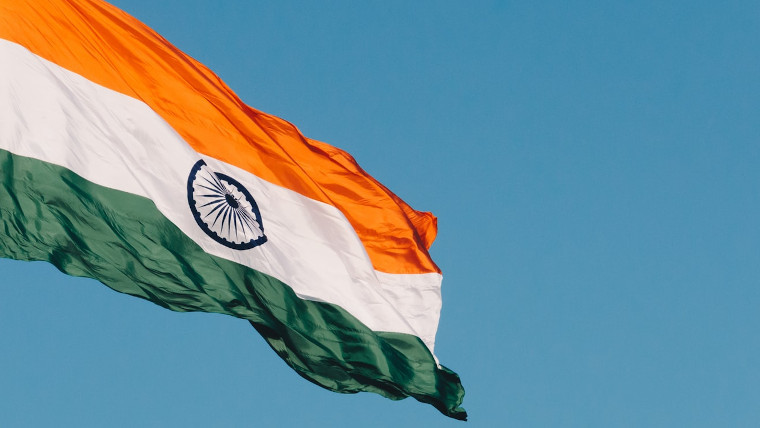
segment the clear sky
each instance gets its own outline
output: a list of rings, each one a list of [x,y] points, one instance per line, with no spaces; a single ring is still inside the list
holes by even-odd
[[[431,253],[443,271],[443,308],[436,349],[439,360],[462,376],[470,422],[455,422],[413,399],[394,402],[373,394],[344,395],[328,392],[302,379],[274,354],[247,322],[222,315],[173,313],[145,301],[117,293],[92,280],[67,277],[46,264],[0,260],[0,426],[278,426],[671,427],[757,426],[760,421],[760,5],[757,1],[523,2],[491,1],[336,1],[116,0],[117,4],[219,74],[247,104],[295,123],[305,135],[350,151],[363,167],[416,208],[439,216],[439,234]]]

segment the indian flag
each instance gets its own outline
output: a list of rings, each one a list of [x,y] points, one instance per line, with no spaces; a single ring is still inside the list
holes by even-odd
[[[466,419],[461,403],[464,392],[457,375],[438,363],[433,353],[441,303],[441,273],[427,252],[436,234],[436,219],[429,213],[416,211],[361,169],[350,155],[327,144],[305,138],[292,124],[246,106],[217,76],[132,17],[100,0],[0,0],[0,257],[48,261],[67,274],[94,278],[117,291],[146,299],[171,310],[224,313],[248,320],[273,348],[298,374],[327,389],[347,393],[372,391],[393,399],[412,398],[431,404],[449,417]]]

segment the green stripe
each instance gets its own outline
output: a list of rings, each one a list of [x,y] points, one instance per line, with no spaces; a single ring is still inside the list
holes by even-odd
[[[66,274],[95,278],[116,291],[143,298],[174,311],[202,311],[228,314],[249,320],[275,351],[303,377],[330,390],[346,393],[371,391],[392,399],[402,399],[409,396],[432,405],[450,417],[466,420],[466,412],[460,406],[464,392],[457,375],[444,367],[437,367],[429,351],[419,338],[408,334],[373,332],[342,308],[331,304],[302,300],[285,284],[274,278],[238,264],[206,253],[160,213],[150,199],[96,185],[62,167],[0,150],[0,257],[48,261]]]

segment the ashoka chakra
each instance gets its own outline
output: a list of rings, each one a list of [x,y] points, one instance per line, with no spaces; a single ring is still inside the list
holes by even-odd
[[[200,160],[193,167],[188,178],[187,189],[188,202],[195,220],[201,229],[210,237],[216,241],[228,247],[240,250],[249,249],[262,244],[267,240],[265,235],[261,217],[257,204],[246,188],[234,179],[226,175],[212,171],[204,161]]]

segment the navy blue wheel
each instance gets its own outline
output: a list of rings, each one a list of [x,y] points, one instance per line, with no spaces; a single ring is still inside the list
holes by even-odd
[[[226,175],[212,171],[204,161],[200,160],[192,167],[187,184],[187,194],[189,206],[198,225],[206,234],[217,242],[230,248],[241,250],[249,249],[265,243],[267,240],[258,206],[248,190],[236,180]]]

